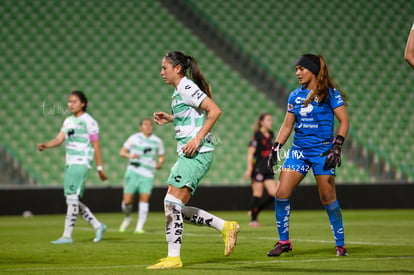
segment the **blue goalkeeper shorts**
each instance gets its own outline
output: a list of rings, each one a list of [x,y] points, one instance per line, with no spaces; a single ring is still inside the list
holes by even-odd
[[[330,168],[324,167],[325,160],[327,156],[319,156],[323,153],[331,148],[331,144],[325,144],[323,145],[317,146],[309,148],[303,148],[293,145],[292,146],[286,155],[287,155],[283,165],[281,169],[288,170],[293,170],[301,173],[305,176],[311,168],[315,176],[320,175],[329,175],[336,176],[336,172],[335,168]]]

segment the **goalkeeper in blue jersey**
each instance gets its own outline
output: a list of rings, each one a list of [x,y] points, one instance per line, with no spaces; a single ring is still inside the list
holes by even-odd
[[[268,167],[273,171],[280,171],[279,180],[276,192],[275,213],[277,227],[280,239],[266,255],[271,256],[278,256],[282,253],[292,251],[292,245],[289,238],[290,199],[294,190],[304,178],[311,168],[315,177],[321,201],[328,215],[336,244],[336,256],[348,256],[344,241],[344,230],[340,206],[337,199],[335,185],[335,168],[341,164],[341,148],[347,135],[349,127],[349,121],[346,109],[346,97],[340,90],[337,84],[330,78],[325,60],[321,55],[305,54],[299,58],[295,66],[297,78],[300,86],[289,95],[286,115],[275,141],[268,159]],[[289,151],[283,164],[276,165],[281,156],[279,152],[283,145],[288,139],[294,127],[295,132],[292,146]],[[334,138],[334,122],[335,116],[339,123],[336,136]]]

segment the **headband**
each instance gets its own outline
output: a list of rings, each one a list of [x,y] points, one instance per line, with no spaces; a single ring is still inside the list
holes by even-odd
[[[300,65],[312,72],[313,74],[317,76],[320,70],[320,64],[319,60],[314,60],[308,56],[307,55],[303,55],[305,56],[300,57],[296,64],[296,66]]]

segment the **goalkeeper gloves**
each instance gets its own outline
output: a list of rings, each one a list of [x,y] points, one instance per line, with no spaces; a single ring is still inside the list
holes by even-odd
[[[273,166],[277,163],[278,157],[278,153],[281,148],[284,145],[277,142],[275,142],[271,149],[270,153],[268,157],[267,166],[269,171],[274,175],[274,173]]]
[[[321,154],[321,156],[327,156],[324,163],[325,167],[330,168],[335,168],[336,166],[340,167],[341,163],[341,149],[345,139],[343,136],[338,135],[334,140],[332,147],[328,150]]]

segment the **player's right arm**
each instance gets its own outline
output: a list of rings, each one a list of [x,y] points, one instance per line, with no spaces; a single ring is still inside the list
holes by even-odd
[[[277,137],[269,155],[267,165],[268,168],[271,173],[274,174],[274,170],[273,167],[277,162],[279,158],[278,154],[281,147],[285,144],[289,137],[293,129],[294,124],[296,119],[294,113],[288,112],[286,112],[285,118],[278,133]]]
[[[277,136],[275,142],[278,142],[280,144],[285,144],[289,137],[293,129],[296,118],[294,114],[295,113],[287,112],[286,113],[285,118],[283,123],[282,124]]]
[[[139,157],[139,155],[135,154],[130,154],[129,149],[125,147],[122,147],[120,151],[120,156],[127,159],[135,159]]]
[[[168,123],[170,123],[174,121],[174,116],[170,114],[163,112],[154,112],[154,120],[156,124],[161,125]]]
[[[256,147],[249,145],[248,149],[247,158],[247,163],[246,170],[244,175],[244,179],[248,179],[250,178],[253,171],[253,168],[254,154],[256,150]]]
[[[65,139],[65,134],[64,132],[60,132],[55,138],[45,143],[41,143],[37,145],[39,151],[43,151],[44,149],[56,147],[63,143]]]

